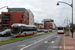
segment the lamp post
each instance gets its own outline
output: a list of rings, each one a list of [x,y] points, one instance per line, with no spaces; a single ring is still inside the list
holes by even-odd
[[[72,0],[72,4],[68,4],[68,3],[62,1],[58,1],[57,4],[58,6],[59,4],[60,3],[64,3],[68,5],[72,8],[72,31],[73,29],[73,0]],[[73,30],[72,32],[72,39],[73,37]]]
[[[8,6],[4,6],[5,7],[0,8],[1,9],[5,8],[6,7],[7,7],[8,10]]]

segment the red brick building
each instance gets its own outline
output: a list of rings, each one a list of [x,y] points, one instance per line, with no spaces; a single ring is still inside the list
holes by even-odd
[[[28,12],[24,10],[27,10],[25,8],[21,9],[23,8],[10,8],[9,7],[8,12],[2,12],[1,15],[1,21],[0,28],[11,27],[12,24],[16,23],[20,23],[24,24],[29,25],[29,19]]]
[[[56,27],[54,23],[54,20],[50,19],[45,19],[43,20],[44,28],[45,29],[54,29]]]

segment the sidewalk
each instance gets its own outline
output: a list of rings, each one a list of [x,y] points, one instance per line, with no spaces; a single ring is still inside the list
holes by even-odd
[[[62,40],[61,49],[62,50],[75,50],[75,32],[73,35],[73,39],[71,35],[73,34],[70,34],[70,36],[65,36],[65,34]]]

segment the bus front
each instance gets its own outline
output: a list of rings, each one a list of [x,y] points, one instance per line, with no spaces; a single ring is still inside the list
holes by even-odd
[[[58,27],[57,29],[57,33],[63,33],[64,35],[64,27]]]
[[[20,29],[22,29],[18,26],[12,26],[11,31],[11,35],[12,37],[16,37],[21,36],[20,33],[21,35]]]

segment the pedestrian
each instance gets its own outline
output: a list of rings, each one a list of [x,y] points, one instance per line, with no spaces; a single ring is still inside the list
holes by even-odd
[[[72,34],[73,30],[73,29],[71,28],[70,30]]]

